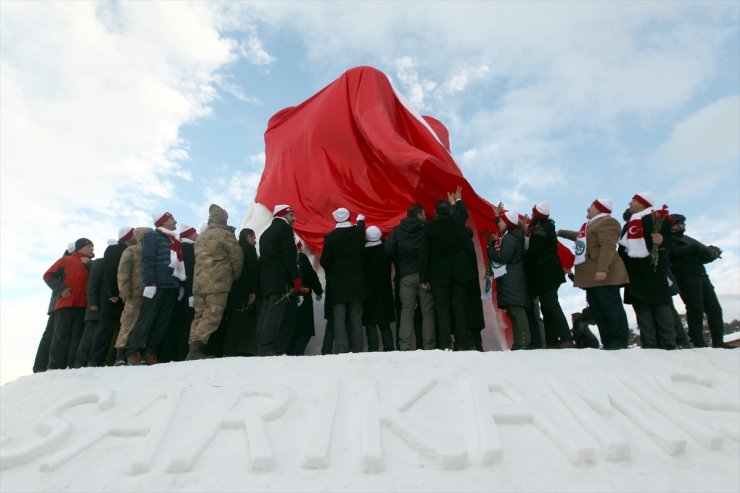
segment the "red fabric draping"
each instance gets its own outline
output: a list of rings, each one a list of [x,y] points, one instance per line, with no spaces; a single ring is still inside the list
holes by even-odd
[[[335,226],[330,212],[339,207],[349,208],[353,219],[357,213],[364,213],[367,225],[378,225],[385,235],[403,218],[410,203],[420,203],[431,217],[435,202],[461,185],[464,199],[478,232],[497,229],[492,219],[491,204],[477,194],[466,180],[449,152],[449,137],[446,128],[434,118],[424,117],[426,125],[402,104],[385,75],[372,67],[358,67],[350,70],[300,105],[282,110],[270,119],[265,135],[266,151],[265,167],[255,200],[271,210],[277,204],[290,204],[296,211],[295,231],[316,251],[321,251],[324,234]],[[428,124],[438,136],[429,131]]]

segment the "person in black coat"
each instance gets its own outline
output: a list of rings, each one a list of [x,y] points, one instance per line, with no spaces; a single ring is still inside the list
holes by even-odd
[[[393,336],[389,325],[396,321],[391,276],[391,263],[385,252],[383,243],[381,230],[375,226],[367,227],[366,236],[367,242],[364,250],[363,259],[365,276],[368,288],[368,297],[364,300],[363,311],[363,323],[365,327],[367,337],[368,351],[374,352],[379,350],[379,343],[378,332],[380,332],[384,351],[394,351]]]
[[[519,223],[519,215],[513,211],[502,212],[496,208],[494,212],[498,219],[499,234],[494,236],[495,243],[488,247],[488,256],[492,264],[492,268],[497,290],[497,303],[499,308],[505,309],[511,321],[513,335],[512,350],[528,349],[530,342],[530,328],[527,311],[531,301],[526,286],[526,278],[524,270],[524,256],[525,252],[524,233]]]
[[[547,201],[538,203],[533,207],[531,220],[525,232],[525,249],[524,266],[527,283],[527,290],[531,299],[539,298],[539,308],[542,312],[547,348],[574,347],[572,335],[558,298],[558,287],[565,282],[565,275],[558,256],[558,241],[554,222],[550,218],[550,205]]]
[[[103,270],[102,277],[103,285],[106,293],[104,298],[100,300],[100,311],[99,320],[92,339],[87,360],[89,366],[99,366],[106,363],[106,357],[112,341],[114,342],[120,328],[120,320],[124,306],[124,302],[119,296],[117,277],[118,268],[123,251],[129,246],[136,244],[133,227],[122,227],[118,233],[119,241],[108,246],[103,254],[102,265]],[[118,356],[123,357],[123,353]]]
[[[407,216],[394,228],[384,244],[385,253],[395,263],[395,277],[394,281],[396,296],[397,316],[396,335],[399,350],[425,349],[430,350],[436,348],[436,320],[433,297],[430,291],[422,288],[419,278],[419,254],[421,245],[422,229],[427,220],[424,208],[418,204],[412,204],[407,211]]]
[[[363,267],[363,255],[365,240],[365,223],[363,214],[357,215],[357,225],[352,225],[349,220],[350,214],[346,208],[340,208],[331,213],[337,223],[335,229],[325,235],[323,248],[319,262],[326,272],[326,302],[332,311],[331,315],[334,331],[334,354],[363,351],[362,319],[363,300],[368,296]]]
[[[437,317],[437,340],[439,349],[452,349],[452,337],[454,334],[456,350],[469,350],[474,349],[472,338],[466,322],[465,301],[466,283],[473,279],[474,274],[464,252],[463,246],[466,236],[464,228],[468,215],[467,210],[461,198],[461,187],[453,194],[448,194],[448,200],[439,200],[435,206],[435,218],[427,223],[422,230],[422,239],[419,264],[422,287],[431,290]]]
[[[317,301],[321,300],[323,293],[323,289],[317,274],[314,269],[309,258],[302,250],[302,243],[298,242],[296,246],[298,251],[297,256],[297,263],[302,283],[302,303],[297,307],[296,326],[295,333],[289,346],[288,355],[299,356],[304,354],[307,345],[310,340],[315,334],[314,314],[312,294],[315,294]]]
[[[686,307],[686,315],[690,337],[694,347],[707,347],[703,332],[703,317],[706,312],[713,347],[726,347],[723,340],[724,326],[722,309],[707,273],[704,264],[712,262],[721,257],[722,250],[712,245],[706,246],[685,234],[685,216],[678,214],[673,214],[671,225],[671,234],[672,242],[669,253],[671,269],[677,281],[680,295]]]
[[[259,281],[258,256],[256,250],[256,234],[251,228],[244,228],[239,233],[238,241],[243,253],[243,259],[242,270],[238,278],[234,280],[227,300],[223,324],[224,328],[223,347],[222,352],[224,356],[252,356],[257,354],[257,343],[256,330],[258,317],[257,308],[257,289]]]
[[[287,316],[295,317],[296,294],[300,292],[302,285],[296,261],[297,253],[292,225],[295,221],[294,211],[290,206],[282,204],[274,207],[272,223],[262,234],[259,240],[260,252],[259,266],[260,280],[260,291],[262,298],[261,311],[257,327],[257,355],[262,356],[286,354],[295,329],[295,321],[288,323],[283,319]],[[289,304],[293,305],[289,310]]]
[[[629,204],[629,219],[623,228],[618,251],[625,265],[630,281],[625,289],[624,302],[633,306],[640,332],[640,339],[642,348],[657,348],[659,339],[664,349],[676,349],[676,336],[672,310],[672,295],[668,281],[668,249],[670,249],[670,225],[668,221],[663,222],[660,231],[654,231],[652,218],[654,198],[649,192],[642,192],[634,195]],[[659,246],[658,265],[653,265],[651,258],[653,245]]]
[[[481,332],[485,327],[485,323],[481,298],[480,275],[479,267],[474,243],[474,232],[471,228],[467,227],[465,229],[466,234],[463,244],[465,255],[475,275],[471,280],[466,283],[465,305],[466,317],[466,324],[470,330],[474,346],[479,351],[483,351]]]

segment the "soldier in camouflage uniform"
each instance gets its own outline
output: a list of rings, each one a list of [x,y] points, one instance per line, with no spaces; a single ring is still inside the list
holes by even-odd
[[[117,279],[119,295],[124,302],[124,307],[120,321],[121,328],[115,343],[116,353],[115,366],[127,365],[126,349],[131,331],[138,318],[143,299],[142,293],[144,288],[141,273],[141,241],[144,235],[154,230],[149,227],[137,227],[134,232],[137,243],[129,247],[122,253],[118,269]]]
[[[233,281],[240,275],[243,263],[243,253],[232,231],[227,225],[228,213],[216,204],[211,204],[209,208],[209,218],[207,228],[198,237],[195,243],[195,270],[193,284],[193,291],[195,314],[190,330],[188,360],[200,359],[204,357],[203,348],[212,333],[215,332],[221,322]]]

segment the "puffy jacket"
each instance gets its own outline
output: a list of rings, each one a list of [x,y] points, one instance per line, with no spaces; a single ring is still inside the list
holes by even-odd
[[[506,231],[501,240],[500,251],[496,251],[493,245],[488,248],[489,259],[493,262],[506,265],[506,274],[496,279],[497,287],[497,301],[499,308],[505,308],[509,306],[519,306],[526,307],[530,306],[530,300],[527,289],[524,268],[524,232],[520,229],[514,228]]]
[[[74,307],[86,308],[87,304],[87,284],[89,272],[87,267],[81,260],[82,256],[78,251],[57,260],[43,275],[43,279],[47,284],[55,293],[59,294],[66,288],[70,288],[71,292],[70,296],[66,298],[59,296],[55,305],[55,309]]]
[[[171,259],[171,249],[168,235],[157,230],[155,230],[143,236],[141,253],[142,257],[141,262],[141,273],[143,285],[148,286],[155,285],[159,288],[177,288],[180,284],[179,280],[173,276],[174,269],[170,267]]]

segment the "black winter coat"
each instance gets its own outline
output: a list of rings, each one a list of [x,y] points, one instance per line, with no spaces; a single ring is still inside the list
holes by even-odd
[[[466,324],[469,328],[481,330],[485,327],[482,300],[481,301],[480,274],[479,267],[472,236],[472,229],[466,236],[463,243],[463,248],[467,259],[475,275],[474,277],[466,283],[465,306],[465,316]]]
[[[369,247],[365,247],[363,257],[364,269],[368,290],[368,296],[363,303],[363,325],[372,326],[394,322],[396,318],[391,275],[391,265],[390,260],[386,254],[383,243]]]
[[[195,260],[194,247],[194,243],[190,243],[182,240],[181,245],[183,253],[183,260],[186,274],[186,278],[183,282],[183,287],[185,292],[184,299],[186,300],[193,295],[193,284]]]
[[[292,280],[299,277],[298,267],[296,261],[297,252],[292,227],[284,220],[280,218],[275,218],[270,225],[262,234],[259,240],[260,252],[259,266],[260,276],[260,290],[261,296],[265,297],[276,294],[285,294],[292,286]]]
[[[387,255],[395,264],[396,268],[396,275],[399,279],[407,275],[414,274],[419,272],[419,254],[421,245],[422,229],[425,223],[416,217],[406,217],[393,229],[390,235],[384,244],[384,248]]]
[[[524,232],[517,227],[506,231],[501,240],[500,251],[497,252],[492,244],[488,249],[489,259],[493,262],[506,265],[506,274],[496,279],[497,301],[499,308],[505,308],[509,306],[519,306],[526,307],[530,306],[531,301],[526,288],[526,279],[524,269]]]
[[[103,274],[103,278],[107,296],[105,298],[118,297],[119,295],[118,284],[117,280],[118,268],[123,251],[128,247],[124,242],[119,241],[119,242],[113,245],[109,245],[106,249],[103,256],[103,266],[104,270]]]
[[[672,293],[668,281],[668,274],[669,266],[668,251],[671,247],[670,228],[670,221],[664,221],[660,232],[663,236],[664,240],[659,250],[659,261],[656,269],[651,264],[651,255],[644,258],[633,258],[628,256],[625,248],[620,245],[618,251],[626,267],[630,282],[625,288],[624,295],[624,303],[629,304],[636,302],[665,305],[672,304]],[[649,214],[642,218],[643,232],[647,249],[651,253],[653,244],[651,236],[653,232],[653,220]],[[622,231],[623,237],[627,229],[626,223]]]
[[[311,289],[309,293],[303,296],[303,301],[297,309],[297,323],[295,336],[315,336],[314,315],[312,293],[319,295],[323,295],[323,290],[319,278],[314,269],[308,257],[305,253],[299,252],[297,255],[297,263],[301,278],[302,283],[302,287]]]
[[[529,296],[534,298],[546,291],[558,288],[560,284],[565,283],[565,276],[558,255],[558,243],[554,222],[549,219],[541,221],[533,219],[534,227],[531,231],[529,238],[529,247],[526,251],[524,259],[524,266]]]
[[[454,206],[452,214],[445,216],[439,216],[428,222],[422,230],[422,240],[420,249],[419,266],[420,282],[428,282],[433,286],[447,284],[454,280],[460,283],[464,283],[475,277],[463,250],[463,242],[466,236],[464,228],[468,216],[466,207],[462,201],[458,201]]]
[[[87,299],[87,305],[84,317],[84,321],[99,320],[101,311],[102,305],[106,299],[106,287],[103,279],[104,275],[104,258],[98,258],[90,261],[88,265],[89,269],[89,274],[86,293]],[[90,306],[96,306],[98,310],[91,310]]]
[[[715,253],[710,250],[704,245],[698,241],[684,234],[677,234],[673,233],[672,242],[669,253],[671,269],[676,278],[680,278],[694,276],[707,276],[706,270],[704,264],[712,262],[718,258]]]
[[[237,309],[241,309],[247,307],[249,295],[257,292],[257,287],[259,280],[258,259],[255,246],[245,241],[240,243],[243,255],[243,260],[242,269],[240,275],[234,280],[228,297],[227,306]]]
[[[320,259],[320,263],[326,274],[326,304],[330,306],[364,300],[367,295],[367,290],[363,265],[363,255],[365,240],[365,222],[360,220],[356,226],[335,229],[325,235],[324,240],[324,245]]]

